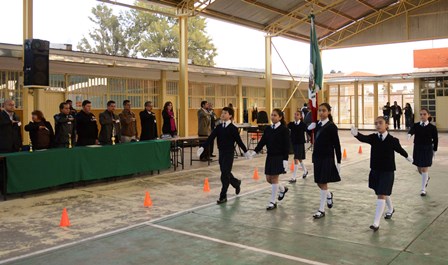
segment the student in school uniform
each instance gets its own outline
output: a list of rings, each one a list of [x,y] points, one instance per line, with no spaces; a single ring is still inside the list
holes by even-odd
[[[364,135],[358,132],[357,128],[352,127],[351,134],[360,141],[371,145],[371,152],[369,182],[369,188],[373,189],[377,197],[377,205],[373,224],[369,228],[376,232],[379,228],[380,220],[383,214],[386,204],[387,206],[387,210],[384,219],[391,219],[395,210],[393,207],[390,195],[391,195],[394,181],[394,171],[396,170],[395,159],[395,152],[397,152],[407,159],[408,161],[412,162],[412,158],[407,153],[400,144],[398,139],[389,134],[387,130],[388,126],[386,118],[383,116],[378,116],[375,121],[375,125],[377,132],[369,135]]]
[[[426,196],[426,189],[430,178],[428,174],[429,168],[432,164],[432,161],[438,148],[438,134],[436,126],[430,123],[431,117],[429,112],[427,108],[422,108],[419,113],[421,121],[417,123],[409,130],[408,135],[408,140],[415,134],[414,142],[413,157],[414,161],[413,164],[417,166],[418,171],[422,177],[422,186],[420,196]]]
[[[296,111],[294,117],[294,121],[288,124],[288,128],[290,131],[290,137],[294,152],[294,169],[292,178],[289,181],[289,183],[296,183],[297,179],[297,174],[299,163],[303,171],[302,178],[306,178],[308,173],[308,172],[303,162],[305,158],[305,134],[307,131],[307,127],[302,118],[302,111]]]
[[[322,103],[319,107],[318,112],[320,120],[317,125],[313,122],[308,128],[308,130],[315,129],[315,139],[312,157],[314,172],[314,179],[320,190],[320,203],[319,210],[312,216],[316,219],[319,219],[325,216],[325,201],[329,209],[333,207],[333,193],[328,190],[328,183],[337,182],[341,181],[340,174],[341,150],[337,126],[333,123],[331,113],[331,106],[327,103]],[[335,155],[337,164],[335,162]]]
[[[265,173],[267,182],[271,184],[271,197],[268,205],[266,209],[271,211],[277,207],[276,199],[283,200],[289,188],[279,184],[279,175],[285,173],[288,167],[289,145],[290,147],[289,136],[289,131],[284,120],[284,113],[279,109],[274,109],[271,114],[271,121],[273,124],[265,129],[263,135],[255,149],[251,156],[253,156],[261,151],[266,144],[267,150],[267,155],[265,165]],[[276,197],[279,190],[278,199]]]
[[[227,191],[230,184],[235,188],[235,193],[238,195],[241,189],[241,180],[235,178],[231,171],[233,166],[235,141],[245,153],[245,157],[249,159],[249,154],[246,147],[242,141],[237,128],[232,122],[234,115],[234,109],[227,107],[223,107],[221,114],[221,124],[217,125],[215,129],[211,133],[206,142],[198,149],[197,154],[198,158],[204,151],[204,147],[208,147],[217,137],[217,143],[219,151],[219,162],[221,174],[221,180],[222,186],[220,196],[216,204],[221,204],[227,202]]]

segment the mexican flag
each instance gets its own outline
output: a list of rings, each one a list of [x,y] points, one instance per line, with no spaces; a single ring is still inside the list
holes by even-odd
[[[317,116],[318,102],[317,92],[321,89],[323,81],[323,72],[321,59],[320,54],[320,50],[318,44],[315,28],[314,19],[314,15],[310,15],[310,24],[311,28],[310,33],[310,59],[309,82],[309,108],[312,114],[313,122],[317,120]]]

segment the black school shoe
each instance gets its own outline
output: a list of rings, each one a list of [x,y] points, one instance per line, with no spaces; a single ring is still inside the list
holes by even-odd
[[[227,202],[227,198],[221,198],[218,200],[217,201],[218,206],[220,204],[226,203]]]
[[[283,188],[285,189],[284,192],[280,192],[278,198],[279,201],[283,200],[285,196],[285,195],[288,191],[289,189],[286,187]]]
[[[307,177],[308,173],[308,171],[305,171],[307,172],[303,174],[302,177],[304,179]]]
[[[391,219],[395,211],[395,209],[392,209],[394,210],[390,213],[386,213],[384,218],[387,219]]]
[[[330,207],[330,210],[333,206],[333,194],[334,193],[330,192],[331,196],[329,199],[327,196],[327,205],[329,209]]]
[[[429,183],[430,177],[428,175],[427,183],[426,181],[425,187],[427,187]]]
[[[380,226],[370,225],[370,230],[371,228],[374,232],[378,231],[379,227]]]
[[[272,202],[271,201],[266,209],[267,210],[272,210],[276,208],[277,208],[277,204]]]
[[[313,215],[314,220],[315,219],[319,219],[325,217],[325,212],[319,211],[317,212]]]
[[[288,181],[290,184],[293,184],[297,182],[297,180],[292,178]]]
[[[235,191],[236,195],[240,194],[241,188],[241,180],[238,180],[239,185],[235,188]]]

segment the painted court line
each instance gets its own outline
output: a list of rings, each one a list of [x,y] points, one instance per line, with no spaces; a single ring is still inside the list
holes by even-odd
[[[7,259],[3,260],[0,260],[0,264],[4,264],[39,255],[65,248],[89,241],[98,239],[114,235],[123,232],[155,222],[159,222],[165,220],[188,213],[204,208],[211,206],[215,206],[216,202],[209,203],[184,210],[171,214],[157,218],[152,220],[139,223],[118,229],[100,234],[60,245],[29,253]],[[253,194],[267,189],[265,188],[261,188],[256,190],[252,191],[236,196],[231,197],[228,199],[229,201],[237,198]]]
[[[68,243],[36,251],[18,256],[3,260],[0,260],[0,264],[4,264],[39,255],[65,248],[89,241],[98,239],[110,236],[136,228],[141,226],[148,225],[165,220],[178,216],[201,209],[212,206],[216,206],[216,202],[212,202],[210,203],[194,207],[171,214],[157,218],[152,220],[139,223],[107,232]],[[246,196],[251,195],[268,189],[264,187],[239,195],[228,198],[229,201],[237,198]],[[358,161],[354,161],[349,163],[342,164],[342,168],[349,165],[361,162],[369,158]],[[314,263],[317,264],[324,264],[322,263]],[[312,174],[309,175],[312,176]]]
[[[192,237],[198,238],[222,244],[252,251],[264,254],[278,257],[294,261],[302,262],[303,263],[313,265],[329,265],[326,263],[324,263],[307,259],[289,255],[271,251],[241,244],[223,240],[218,239],[189,232],[181,230],[171,228],[151,223],[148,223],[148,226],[175,233],[186,235]]]

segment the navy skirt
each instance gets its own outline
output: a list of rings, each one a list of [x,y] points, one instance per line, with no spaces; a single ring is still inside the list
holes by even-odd
[[[433,155],[433,149],[432,145],[414,145],[413,154],[413,160],[415,161],[412,163],[418,167],[429,167],[432,165]]]
[[[394,171],[379,171],[371,170],[369,176],[369,188],[373,189],[374,190],[376,195],[385,195],[390,196],[392,192],[392,189],[394,181]]]
[[[304,160],[305,158],[305,145],[303,144],[295,144],[293,145],[294,155],[294,159],[300,160]]]
[[[268,155],[266,159],[265,166],[265,175],[278,175],[286,173],[283,166],[283,156],[272,156]]]
[[[324,158],[315,159],[314,164],[313,162],[314,170],[314,178],[315,182],[319,184],[323,184],[333,182],[337,182],[341,181],[341,179],[336,167],[335,161],[334,157],[322,157]]]

